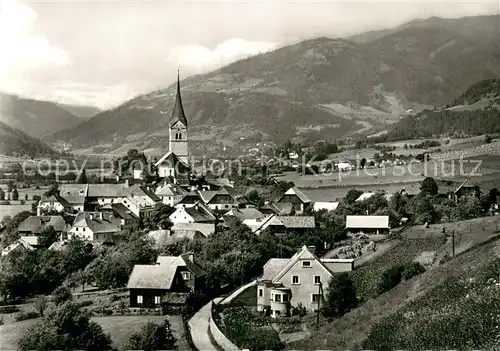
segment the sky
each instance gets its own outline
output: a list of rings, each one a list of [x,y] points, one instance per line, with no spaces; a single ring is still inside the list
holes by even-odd
[[[173,82],[179,69],[182,77],[207,72],[240,59],[302,40],[321,36],[342,37],[369,30],[392,27],[414,19],[435,16],[449,18],[498,13],[499,0],[461,2],[403,1],[307,1],[214,1],[200,0],[158,1],[40,1],[0,0],[0,91],[19,94],[28,97],[71,104],[96,106],[103,109],[115,106],[139,94],[166,87]]]

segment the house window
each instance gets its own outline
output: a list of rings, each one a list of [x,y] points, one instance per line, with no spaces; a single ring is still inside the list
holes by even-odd
[[[190,272],[181,272],[183,280],[190,280]]]
[[[281,295],[280,294],[276,294],[275,297],[275,302],[281,302]]]
[[[318,303],[320,300],[320,296],[322,295],[318,294],[312,294],[311,296],[313,304],[314,303]]]
[[[321,277],[319,276],[314,276],[314,284],[315,284],[317,285],[321,283]]]
[[[280,311],[278,310],[273,311],[275,312],[275,316],[278,317],[280,316]]]
[[[78,227],[74,229],[77,231],[80,229]]]
[[[311,267],[311,261],[302,261],[302,267]]]
[[[86,228],[85,227],[81,229],[83,230],[84,232]]]
[[[155,304],[158,305],[160,304],[160,296],[155,296]]]
[[[263,289],[261,288],[259,288],[258,292],[258,296],[261,297],[263,296]]]
[[[288,295],[287,294],[283,294],[283,302],[288,302]]]
[[[295,275],[293,276],[292,277],[292,284],[299,284],[299,276]]]
[[[137,295],[137,304],[142,304],[143,302],[143,296],[141,295]]]

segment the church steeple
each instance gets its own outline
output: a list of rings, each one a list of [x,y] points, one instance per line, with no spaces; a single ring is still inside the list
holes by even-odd
[[[170,126],[172,126],[178,121],[180,121],[186,128],[187,126],[187,119],[186,119],[182,103],[182,100],[180,90],[180,81],[179,72],[178,70],[177,83],[177,87],[176,98],[170,121]]]

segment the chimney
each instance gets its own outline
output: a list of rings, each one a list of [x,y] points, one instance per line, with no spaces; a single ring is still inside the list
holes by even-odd
[[[90,220],[93,220],[93,216],[94,218],[93,214],[89,214],[91,215],[89,216]]]
[[[37,209],[37,216],[41,216],[41,207],[38,206]]]
[[[121,225],[124,226],[125,224],[125,220],[123,219],[121,219]]]
[[[101,212],[99,212],[99,219],[102,220],[103,220],[103,213]]]
[[[126,179],[125,182],[125,187],[129,187],[130,186],[129,181],[129,179]]]

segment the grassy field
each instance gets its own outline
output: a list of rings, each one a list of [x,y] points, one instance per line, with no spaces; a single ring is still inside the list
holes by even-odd
[[[184,335],[184,330],[181,316],[113,316],[109,317],[93,317],[92,320],[96,321],[103,329],[105,333],[109,334],[113,342],[113,346],[121,350],[125,350],[130,336],[134,332],[140,329],[140,327],[149,321],[160,323],[167,318],[169,319],[175,336],[177,340],[177,348],[180,350],[189,350],[190,348]],[[0,326],[0,350],[17,350],[17,343],[29,326],[40,320],[38,319],[24,321],[7,324]]]
[[[388,292],[366,302],[359,307],[342,317],[322,326],[318,332],[314,333],[306,340],[289,345],[289,349],[330,349],[334,350],[350,348],[361,343],[367,336],[371,328],[381,319],[402,308],[409,302],[444,282],[446,278],[451,276],[460,277],[480,269],[499,256],[500,252],[500,244],[497,239],[468,251],[445,263],[429,270],[423,274],[400,284]],[[409,251],[416,253],[416,247]],[[395,263],[397,260],[392,259]]]
[[[253,285],[244,290],[244,291],[231,301],[232,304],[243,304],[249,306],[255,306],[257,303],[257,289],[256,285]]]

